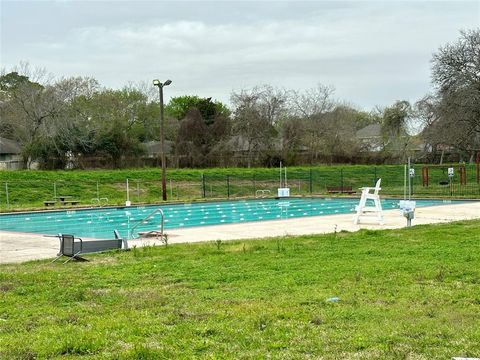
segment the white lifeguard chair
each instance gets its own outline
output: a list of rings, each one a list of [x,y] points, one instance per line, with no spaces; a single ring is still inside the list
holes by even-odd
[[[380,225],[384,224],[383,218],[383,214],[379,195],[381,180],[382,179],[378,179],[376,183],[375,187],[364,187],[360,188],[362,192],[359,204],[356,208],[356,213],[354,217],[354,224],[358,224],[361,217],[375,217],[378,221]],[[372,200],[375,206],[367,206],[367,200]],[[370,192],[373,190],[373,193]]]

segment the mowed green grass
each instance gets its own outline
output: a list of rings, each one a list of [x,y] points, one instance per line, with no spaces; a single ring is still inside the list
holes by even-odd
[[[34,171],[0,171],[0,211],[6,211],[44,208],[44,201],[53,200],[56,188],[56,195],[67,195],[80,202],[79,206],[99,205],[92,200],[97,197],[109,199],[102,205],[123,205],[126,200],[126,180],[129,179],[130,199],[134,204],[162,202],[160,169],[145,169],[110,170]],[[254,197],[257,190],[270,190],[270,195],[275,197],[279,182],[279,171],[275,168],[217,168],[215,169],[169,169],[167,175],[167,194],[170,201],[188,201],[205,198]],[[400,165],[371,166],[367,165],[335,166],[289,167],[287,173],[288,183],[292,196],[326,195],[328,186],[351,186],[354,191],[363,186],[374,186],[375,178],[382,178],[382,195],[403,196],[404,188],[404,167]],[[426,197],[449,197],[480,198],[480,185],[476,180],[476,172],[475,165],[467,165],[467,185],[459,185],[459,176],[455,176],[453,187],[439,185],[439,182],[448,180],[446,173],[447,164],[444,168],[435,168],[430,171],[430,187],[423,187],[421,181],[421,165],[417,165],[412,189],[415,196]],[[8,207],[7,204],[7,193],[5,184],[8,188]]]
[[[0,266],[0,359],[63,358],[134,359],[176,358],[261,359],[265,358],[284,359],[322,358],[329,359],[448,359],[454,356],[480,356],[480,220],[441,225],[420,226],[398,230],[372,231],[232,242],[175,245],[88,256],[90,262],[71,262],[65,265],[42,261]],[[327,301],[338,296],[338,301]]]

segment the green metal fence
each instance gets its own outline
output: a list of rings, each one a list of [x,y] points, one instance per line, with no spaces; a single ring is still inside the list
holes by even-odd
[[[61,197],[78,202],[77,206],[90,206],[123,205],[127,199],[127,181],[113,182],[103,179],[98,181],[84,180],[64,180],[60,178],[52,181],[42,180],[0,181],[0,212],[33,208],[44,208],[47,201],[55,202],[47,208],[72,206],[70,202],[56,201]],[[358,187],[373,186],[378,178],[382,179],[382,196],[402,196],[404,192],[404,166],[350,167],[346,166],[287,170],[287,185],[290,189],[291,196],[306,196],[315,195],[334,196],[327,189],[334,187],[346,189],[350,187],[359,195]],[[198,199],[218,199],[248,197],[275,197],[280,183],[280,176],[277,168],[263,171],[228,174],[228,170],[223,170],[217,174],[211,172],[200,175],[197,179],[190,177],[184,180],[178,177],[167,181],[167,198],[172,201],[190,201]],[[480,185],[476,165],[465,165],[466,178],[460,180],[459,165],[433,166],[429,167],[428,187],[421,175],[424,165],[413,165],[416,174],[411,180],[411,191],[414,197],[471,198],[480,198]],[[133,204],[156,203],[161,202],[161,181],[147,181],[140,179],[128,179],[128,198]],[[448,176],[448,167],[454,167],[455,173],[451,180]]]

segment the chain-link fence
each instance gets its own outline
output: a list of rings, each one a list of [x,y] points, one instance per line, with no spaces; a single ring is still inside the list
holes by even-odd
[[[31,208],[53,208],[75,206],[92,206],[123,205],[127,199],[133,204],[161,203],[162,195],[161,178],[155,181],[129,178],[127,187],[127,180],[112,182],[107,179],[95,181],[76,178],[75,180],[30,180],[0,181],[0,211],[7,211]],[[402,196],[405,190],[404,183],[405,168],[401,166],[357,166],[335,167],[328,167],[305,169],[288,169],[286,183],[292,196],[326,195],[324,196],[345,195],[355,196],[359,194],[358,188],[365,186],[373,186],[378,178],[382,179],[382,196]],[[197,199],[210,199],[251,197],[276,197],[278,187],[282,186],[278,169],[263,169],[256,171],[251,171],[228,173],[228,169],[223,169],[217,172],[211,171],[199,175],[184,177],[177,175],[172,179],[167,179],[167,199],[173,201],[189,201]],[[480,189],[478,165],[464,165],[464,171],[459,165],[429,166],[427,172],[424,165],[413,165],[416,174],[411,179],[410,190],[414,197],[480,198]],[[450,167],[454,167],[454,174],[452,178],[447,175]]]
[[[324,195],[333,194],[359,194],[359,188],[365,186],[375,186],[376,181],[380,178],[382,179],[382,191],[383,195],[401,196],[408,191],[408,177],[405,187],[405,168],[398,166],[377,166],[379,167],[358,168],[352,167],[325,169],[296,170],[287,172],[287,185],[292,196]],[[423,165],[413,165],[416,174],[410,178],[410,191],[412,195],[419,197],[445,197],[476,198],[480,197],[480,187],[476,165],[465,165],[465,179],[460,173],[460,166],[437,166],[429,167],[428,182],[424,175]],[[282,186],[279,172],[276,178],[263,173],[250,176],[224,176],[204,175],[201,180],[202,198],[220,198],[258,196],[276,196],[278,187]],[[454,178],[448,178],[448,167],[454,167]]]

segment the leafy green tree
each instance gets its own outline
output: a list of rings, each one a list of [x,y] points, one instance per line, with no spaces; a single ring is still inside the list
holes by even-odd
[[[120,166],[122,157],[141,153],[141,149],[140,142],[146,137],[144,124],[148,121],[147,119],[152,113],[149,109],[146,96],[138,91],[126,88],[121,90],[104,90],[94,94],[87,102],[83,98],[85,108],[82,111],[83,117],[87,120],[84,126],[95,134],[93,148],[95,153],[99,155],[107,155],[113,162],[114,166]]]
[[[8,99],[17,90],[22,86],[26,84],[30,84],[32,86],[36,86],[39,88],[43,87],[39,83],[33,82],[29,80],[28,76],[22,75],[15,71],[5,74],[0,77],[0,90],[4,96]]]
[[[196,108],[200,113],[206,125],[211,125],[214,121],[215,117],[221,115],[229,118],[230,112],[226,105],[218,101],[212,101],[211,98],[201,98],[197,96],[187,96],[173,97],[165,107],[165,111],[166,115],[181,120],[185,118],[189,110]]]

